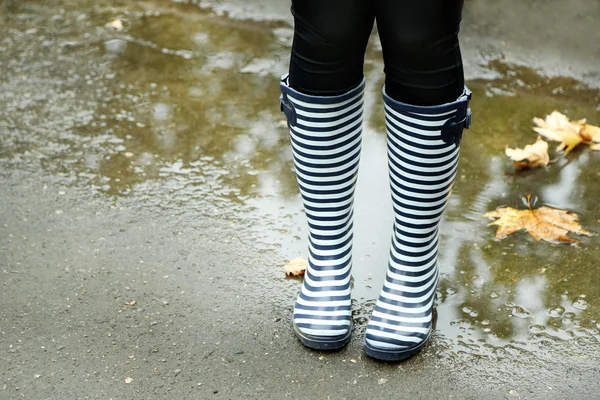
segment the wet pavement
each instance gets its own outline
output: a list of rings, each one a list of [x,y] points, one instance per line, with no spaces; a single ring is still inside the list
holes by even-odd
[[[474,127],[465,134],[459,177],[442,227],[441,272],[436,329],[430,345],[417,357],[396,366],[367,360],[361,349],[362,335],[385,273],[392,220],[385,156],[385,141],[380,88],[383,81],[380,45],[374,36],[368,50],[365,132],[357,196],[354,283],[355,336],[349,347],[335,354],[305,351],[294,338],[289,319],[300,281],[285,278],[281,267],[287,260],[305,254],[306,229],[295,181],[286,127],[278,107],[278,78],[286,69],[292,34],[286,1],[121,1],[112,3],[53,1],[17,2],[10,7],[0,30],[0,355],[0,399],[241,398],[524,398],[530,399],[599,398],[600,295],[597,283],[599,236],[584,237],[578,247],[536,242],[522,232],[498,242],[482,214],[503,205],[523,208],[523,196],[533,194],[539,204],[577,211],[585,229],[600,233],[600,152],[579,149],[544,169],[518,172],[502,153],[506,145],[523,146],[536,140],[531,120],[557,109],[575,119],[584,118],[600,126],[600,54],[599,3],[583,1],[504,1],[467,0],[462,37],[469,86],[473,91]],[[118,17],[126,28],[120,33],[104,25]]]

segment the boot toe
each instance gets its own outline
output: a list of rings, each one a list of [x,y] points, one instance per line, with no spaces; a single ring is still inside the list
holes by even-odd
[[[324,320],[310,320],[310,318],[299,318],[295,314],[293,324],[294,330],[296,335],[303,345],[310,348],[320,350],[332,350],[340,348],[344,346],[349,342],[351,333],[352,325],[351,319],[337,320],[330,321]]]
[[[418,332],[397,331],[386,329],[384,330],[374,329],[368,326],[366,334],[364,345],[365,352],[371,357],[377,359],[387,361],[400,361],[411,357],[417,353],[424,347],[430,336],[431,330],[426,333]]]

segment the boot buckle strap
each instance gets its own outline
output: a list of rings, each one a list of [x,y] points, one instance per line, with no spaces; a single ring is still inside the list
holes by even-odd
[[[285,114],[289,127],[295,126],[297,122],[297,117],[295,109],[285,93],[282,93],[280,97],[280,110]]]
[[[471,125],[472,119],[472,112],[470,108],[466,108],[466,111],[464,111],[464,117],[458,121],[450,119],[443,126],[441,130],[441,136],[443,141],[450,144],[454,143],[457,147],[460,145],[462,138],[462,134],[464,129],[469,129]]]

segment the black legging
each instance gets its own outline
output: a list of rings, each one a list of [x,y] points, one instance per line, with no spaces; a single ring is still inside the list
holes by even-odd
[[[295,32],[290,65],[290,86],[300,92],[311,95],[338,95],[346,92],[357,86],[363,78],[364,55],[373,24],[376,19],[383,50],[386,79],[386,93],[394,99],[409,104],[426,106],[442,104],[456,100],[463,92],[464,76],[458,38],[458,34],[464,0],[292,0],[292,11],[295,21]]]

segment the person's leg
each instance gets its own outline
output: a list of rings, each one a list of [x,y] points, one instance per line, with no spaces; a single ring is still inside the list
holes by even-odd
[[[366,330],[365,351],[372,357],[388,360],[400,360],[411,356],[421,349],[431,334],[433,309],[439,276],[437,261],[439,223],[447,203],[457,171],[462,130],[470,125],[469,92],[464,86],[457,36],[462,0],[379,0],[377,18],[386,62],[386,83],[384,95],[388,148],[388,163],[395,219],[392,243],[387,273],[381,293]]]
[[[386,80],[386,93],[394,100],[413,105],[430,106],[438,105],[454,101],[461,95],[464,87],[464,75],[458,37],[462,10],[464,0],[376,0],[377,25],[384,53]]]
[[[361,143],[364,80],[362,66],[365,48],[374,20],[369,0],[293,0],[293,9],[296,25],[289,77],[283,77],[281,84],[281,106],[288,120],[296,174],[309,226],[309,248],[308,265],[302,287],[294,308],[293,321],[295,334],[305,346],[318,349],[332,349],[344,346],[350,338],[352,324],[350,286],[354,189],[357,177]]]
[[[289,83],[292,88],[304,94],[319,96],[333,96],[345,93],[359,85],[363,78],[363,69],[365,49],[374,23],[374,10],[370,0],[292,0],[292,13],[294,17],[294,35],[289,72]]]

